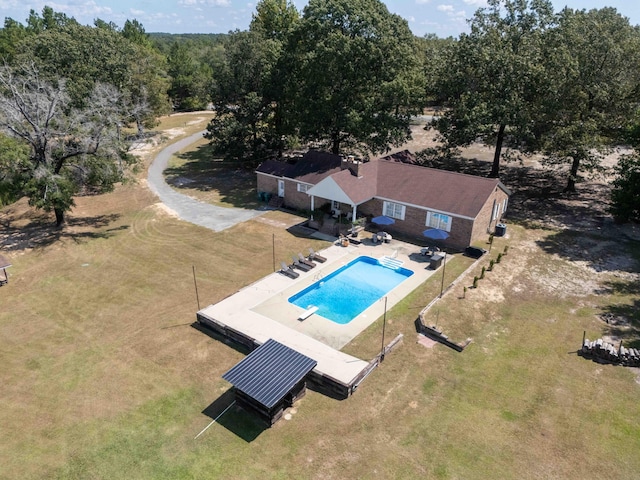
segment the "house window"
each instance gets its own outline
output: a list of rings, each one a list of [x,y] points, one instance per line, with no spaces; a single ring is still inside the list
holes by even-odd
[[[401,204],[390,202],[385,201],[383,207],[383,211],[386,216],[400,220],[404,220],[405,216],[405,211],[406,207]]]
[[[306,193],[307,191],[310,187],[308,184],[299,183],[298,182],[297,187],[298,192]]]
[[[433,212],[427,212],[426,225],[427,226],[432,228],[436,228],[450,232],[451,230],[452,217],[444,214]]]
[[[502,211],[503,216],[507,209],[508,200],[506,197],[503,202]]]

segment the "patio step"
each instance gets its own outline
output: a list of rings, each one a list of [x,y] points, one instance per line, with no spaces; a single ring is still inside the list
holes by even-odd
[[[393,269],[397,269],[401,268],[404,262],[397,259],[386,256],[381,256],[378,260],[380,264],[386,267]]]

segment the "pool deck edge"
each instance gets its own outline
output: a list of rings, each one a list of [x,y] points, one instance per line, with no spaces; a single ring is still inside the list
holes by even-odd
[[[350,385],[370,363],[345,353],[339,350],[384,314],[384,302],[378,301],[349,323],[341,325],[315,314],[301,322],[298,318],[304,309],[289,303],[288,297],[317,281],[319,275],[334,271],[359,256],[378,258],[384,255],[393,255],[404,262],[404,266],[415,273],[387,294],[387,311],[436,272],[425,268],[429,263],[410,259],[420,249],[414,245],[393,242],[382,246],[369,246],[365,245],[344,247],[333,245],[321,252],[328,261],[307,272],[300,272],[298,279],[293,280],[278,273],[271,274],[245,287],[225,299],[198,312],[198,318],[208,319],[223,328],[227,327],[260,344],[271,338],[317,361],[316,373],[330,377],[346,385]]]

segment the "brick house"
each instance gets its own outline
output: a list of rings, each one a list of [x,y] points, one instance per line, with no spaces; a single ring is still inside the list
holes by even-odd
[[[362,163],[350,157],[346,159],[329,153],[311,151],[295,161],[287,162],[270,160],[260,165],[256,171],[258,191],[271,193],[282,198],[287,207],[312,211],[329,202],[333,210],[350,218],[369,217],[384,215],[394,218],[395,223],[384,229],[390,233],[400,233],[407,237],[419,239],[427,228],[439,228],[448,232],[450,236],[443,244],[455,248],[463,248],[486,237],[502,219],[506,211],[510,192],[498,179],[492,179],[413,165],[411,155],[406,152]]]

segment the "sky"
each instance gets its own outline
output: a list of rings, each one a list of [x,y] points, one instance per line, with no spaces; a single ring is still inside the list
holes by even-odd
[[[136,19],[141,22],[147,32],[186,33],[226,33],[235,29],[247,30],[252,14],[255,10],[256,1],[238,0],[58,0],[54,1],[0,0],[0,18],[10,17],[24,24],[31,8],[40,14],[45,5],[74,18],[82,24],[90,25],[97,18],[122,26],[127,19]],[[485,0],[383,0],[389,10],[406,19],[414,35],[435,34],[440,37],[456,36],[469,30],[467,21],[477,9],[487,5]],[[551,0],[557,12],[565,6],[576,9],[602,8],[606,6],[614,7],[634,25],[640,24],[640,2],[636,0]],[[294,0],[296,6],[301,12],[308,1]]]

